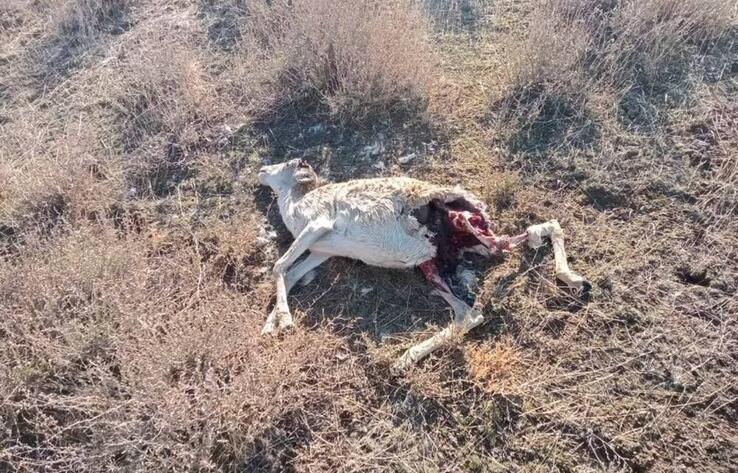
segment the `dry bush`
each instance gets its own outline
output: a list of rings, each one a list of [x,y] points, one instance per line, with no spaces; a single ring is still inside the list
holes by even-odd
[[[116,372],[111,369],[114,338],[121,304],[134,294],[142,279],[132,278],[128,274],[143,274],[136,258],[142,249],[120,241],[109,231],[88,228],[71,232],[59,240],[30,242],[22,248],[19,257],[3,267],[0,276],[3,300],[3,344],[2,353],[4,402],[2,408],[4,424],[8,430],[2,450],[5,464],[21,470],[48,467],[62,470],[90,468],[90,458],[75,443],[75,438],[86,438],[95,443],[105,443],[109,429],[90,429],[90,419],[110,409],[120,394]]]
[[[561,1],[550,1],[534,10],[530,15],[529,21],[530,27],[524,40],[509,57],[509,69],[512,76],[510,80],[513,87],[527,87],[542,82],[562,87],[572,87],[578,85],[575,80],[581,80],[579,67],[593,44],[591,25],[581,20],[582,16],[594,15],[597,10],[584,9],[584,6],[571,10],[571,2]]]
[[[127,0],[62,0],[56,1],[29,2],[22,7],[25,13],[33,12],[29,16],[23,32],[18,39],[15,57],[9,68],[8,73],[19,75],[14,81],[32,89],[31,98],[54,91],[58,87],[64,85],[69,76],[91,64],[96,57],[103,51],[109,40],[125,31],[129,26],[129,14],[132,3]]]
[[[26,240],[32,240],[39,234],[50,234],[53,229],[65,222],[72,225],[105,217],[123,195],[124,181],[121,161],[111,153],[106,127],[88,105],[95,99],[84,81],[69,81],[62,87],[59,79],[68,78],[76,72],[66,67],[72,64],[80,65],[83,57],[104,42],[99,36],[110,16],[116,16],[125,9],[126,3],[39,2],[33,6],[26,2],[16,2],[16,11],[21,19],[17,37],[10,41],[7,60],[0,62],[0,73],[6,83],[1,85],[8,100],[0,113],[0,130],[5,139],[0,151],[0,173],[3,183],[0,199],[0,223],[13,238],[3,238],[0,244],[5,252]],[[69,29],[66,22],[81,22],[90,15],[96,16],[88,26]],[[83,41],[81,35],[93,35]]]
[[[482,16],[487,3],[481,0],[422,0],[421,3],[423,9],[431,20],[435,28],[443,32],[458,32],[475,27]]]
[[[500,112],[501,126],[506,127],[513,151],[530,151],[538,153],[557,145],[569,144],[586,147],[596,138],[587,108],[589,77],[581,65],[592,48],[594,41],[586,24],[576,20],[572,14],[562,11],[560,2],[552,1],[540,6],[531,13],[528,34],[508,55],[507,75],[503,97],[494,107]]]
[[[613,99],[619,102],[618,115],[627,128],[652,129],[662,120],[660,108],[686,105],[696,77],[690,77],[690,70],[705,48],[718,43],[729,35],[734,12],[732,6],[724,0],[712,0],[708,2],[665,0],[633,1],[611,1],[551,0],[538,5],[530,15],[528,35],[510,50],[503,94],[495,106],[511,136],[513,150],[540,152],[563,146],[582,148],[594,145],[598,134],[596,128],[611,113],[606,104]]]
[[[598,80],[621,86],[642,79],[638,74],[658,73],[682,59],[688,46],[708,44],[728,35],[734,13],[730,3],[722,0],[700,1],[651,0],[638,2],[626,0],[604,0],[592,2],[579,0],[550,0],[537,7],[529,18],[530,28],[527,36],[512,55],[512,84],[518,86],[545,81],[565,85],[579,85],[571,80],[579,74],[596,75]]]
[[[111,65],[104,92],[110,94],[112,104],[119,113],[119,125],[123,133],[123,148],[131,152],[146,142],[148,138],[161,136],[174,145],[187,147],[196,145],[201,138],[198,133],[219,117],[211,82],[205,73],[202,59],[198,57],[198,51],[190,46],[167,39],[164,34],[156,37],[145,37],[144,41],[134,41],[125,45],[133,50],[124,54],[123,59]]]
[[[662,67],[681,55],[686,44],[705,44],[718,40],[728,32],[734,12],[734,6],[729,2],[721,0],[700,1],[694,0],[679,1],[665,0],[650,0],[643,2],[623,2],[613,20],[613,26],[618,35],[612,43],[610,53],[617,56],[616,63],[632,75],[634,66],[638,64],[655,69]],[[639,56],[645,60],[646,64],[639,62]]]
[[[205,79],[203,67],[196,54],[184,47],[174,47],[171,43],[155,50],[149,50],[136,57],[127,57],[128,61],[120,66],[126,80],[119,81],[111,88],[114,94],[115,106],[121,114],[120,122],[124,135],[124,150],[133,151],[140,146],[150,145],[150,139],[163,138],[172,146],[171,153],[177,154],[189,147],[196,146],[201,137],[200,132],[208,126],[210,120],[217,120],[210,83]]]
[[[215,79],[208,70],[212,62],[203,52],[200,36],[205,34],[190,11],[159,17],[154,21],[144,23],[122,37],[115,47],[115,55],[107,59],[101,69],[87,80],[102,104],[109,105],[113,112],[112,123],[118,135],[113,141],[120,153],[130,156],[127,165],[130,183],[136,194],[164,195],[191,174],[190,166],[201,149],[216,146],[222,137],[224,122],[243,115],[236,104],[217,89]]]
[[[349,122],[366,123],[370,118],[386,117],[393,112],[422,109],[433,74],[434,59],[425,20],[413,2],[381,0],[357,3],[348,1],[300,0],[295,2],[255,3],[249,6],[246,25],[243,29],[245,54],[243,61],[250,71],[255,112],[272,117],[284,113],[291,107],[300,111],[327,112]]]
[[[326,330],[303,331],[287,340],[266,342],[258,335],[271,285],[251,287],[245,295],[226,288],[217,258],[206,258],[204,246],[179,244],[165,255],[151,254],[149,241],[135,234],[123,234],[110,224],[69,227],[53,241],[28,242],[14,260],[0,269],[2,332],[0,391],[3,399],[0,412],[5,428],[0,461],[17,469],[52,469],[56,471],[142,470],[213,471],[248,469],[278,469],[301,444],[311,438],[311,432],[334,428],[345,414],[364,402],[358,396],[365,381],[358,365],[340,362],[336,355],[346,344]],[[209,251],[231,255],[233,250],[218,243],[230,235],[211,229],[222,238],[210,240]],[[243,246],[255,245],[247,231]]]
[[[112,205],[119,200],[123,192],[124,180],[120,161],[111,158],[105,159],[105,151],[99,147],[99,129],[82,123],[50,125],[48,114],[25,111],[24,115],[12,114],[9,123],[0,127],[5,134],[5,142],[0,153],[0,179],[4,183],[0,193],[0,225],[13,229],[13,233],[18,237],[25,232],[47,231],[64,220],[70,223],[80,222],[105,216]]]

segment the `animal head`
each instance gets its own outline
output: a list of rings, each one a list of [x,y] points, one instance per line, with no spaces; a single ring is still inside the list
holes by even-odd
[[[294,159],[283,163],[264,166],[259,170],[258,177],[260,183],[270,187],[277,192],[289,190],[298,186],[310,188],[317,186],[318,180],[318,176],[310,165],[305,160],[299,159]]]

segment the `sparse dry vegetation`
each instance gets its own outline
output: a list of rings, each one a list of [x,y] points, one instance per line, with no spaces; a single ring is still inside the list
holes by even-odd
[[[368,125],[370,120],[385,119],[395,111],[422,111],[434,73],[434,58],[427,31],[427,22],[416,5],[406,0],[396,1],[380,0],[365,2],[300,0],[256,3],[246,8],[242,36],[246,50],[240,72],[258,84],[252,91],[257,106],[255,111],[265,117],[279,118],[285,113],[312,110],[316,113],[327,113],[353,123]]]
[[[0,5],[0,436],[0,471],[486,471],[734,471],[738,448],[738,222],[738,48],[735,4],[727,0],[368,1],[64,0],[11,0]],[[562,221],[577,268],[595,283],[592,300],[584,305],[556,288],[547,251],[525,251],[481,268],[477,302],[488,320],[460,344],[443,350],[403,376],[390,376],[389,365],[413,341],[448,321],[443,304],[431,298],[421,276],[334,259],[321,267],[316,281],[293,294],[298,329],[275,340],[258,335],[274,298],[269,269],[289,241],[271,197],[255,183],[260,163],[305,157],[330,179],[402,174],[464,186],[486,198],[502,230],[512,231],[551,217]]]

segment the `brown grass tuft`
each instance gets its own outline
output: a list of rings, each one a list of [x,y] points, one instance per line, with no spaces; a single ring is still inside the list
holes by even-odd
[[[708,2],[663,0],[613,2],[609,1],[585,2],[578,0],[550,0],[537,5],[529,17],[530,26],[527,35],[510,50],[505,90],[495,107],[508,133],[514,151],[539,153],[552,147],[588,148],[597,145],[599,130],[612,115],[612,110],[605,108],[611,100],[619,101],[616,116],[628,129],[652,130],[664,123],[664,110],[688,104],[697,79],[687,73],[710,49],[724,40],[730,42],[733,9],[729,2],[714,0]]]
[[[467,347],[465,353],[467,364],[472,378],[483,386],[485,390],[494,393],[504,393],[512,386],[521,381],[521,375],[520,371],[522,362],[520,354],[514,343],[511,339],[500,339],[493,344],[480,344]]]
[[[305,109],[332,115],[347,122],[368,124],[371,119],[383,119],[396,112],[422,110],[425,106],[429,85],[433,79],[434,56],[429,40],[426,21],[413,2],[381,0],[357,3],[344,1],[301,0],[294,2],[279,1],[268,4],[254,4],[249,7],[244,34],[244,64],[248,64],[251,72],[255,111],[268,117]]]

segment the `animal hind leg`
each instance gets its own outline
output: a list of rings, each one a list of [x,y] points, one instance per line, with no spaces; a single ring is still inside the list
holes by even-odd
[[[297,264],[287,272],[285,281],[286,285],[286,291],[288,295],[293,287],[299,282],[302,286],[309,282],[302,281],[308,273],[331,257],[330,254],[315,252],[311,251],[311,253],[303,260]]]
[[[445,344],[456,335],[463,335],[484,321],[482,314],[468,305],[463,301],[453,295],[452,291],[440,276],[435,263],[431,260],[420,265],[421,269],[434,288],[433,294],[440,296],[449,304],[455,315],[453,323],[428,339],[409,348],[394,364],[393,369],[397,371],[401,371],[414,364]]]
[[[551,220],[551,221],[528,227],[527,232],[529,246],[534,249],[543,245],[543,238],[547,236],[550,237],[554,252],[556,277],[570,288],[576,290],[585,299],[588,297],[592,287],[590,282],[580,275],[569,268],[566,254],[564,246],[564,234],[557,220]]]

